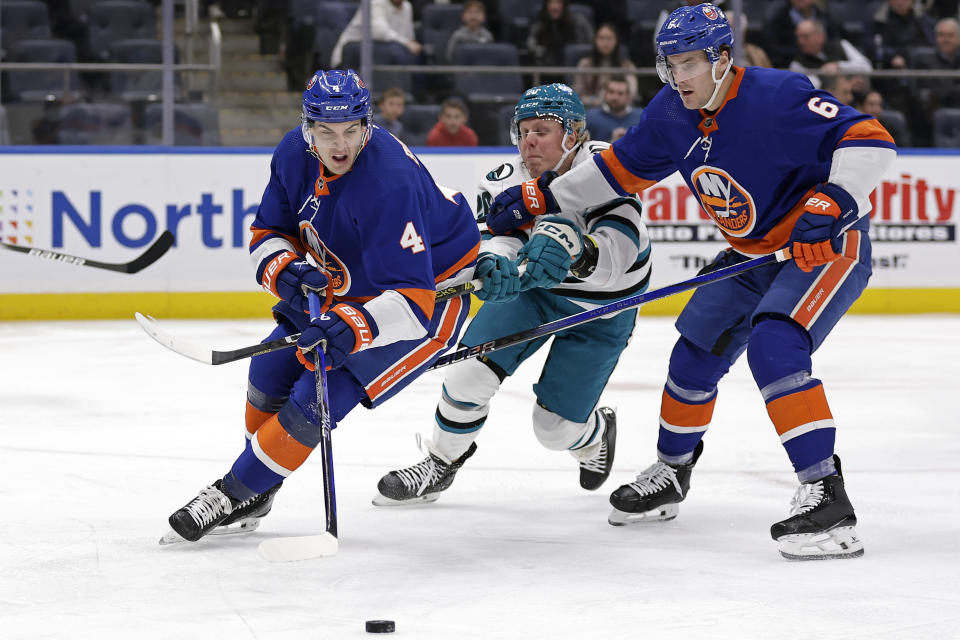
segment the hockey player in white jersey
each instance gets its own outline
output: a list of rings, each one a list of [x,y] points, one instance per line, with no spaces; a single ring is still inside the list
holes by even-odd
[[[562,174],[610,146],[606,143],[589,141],[583,103],[571,88],[561,83],[528,88],[516,106],[510,133],[521,154],[489,172],[479,184],[478,219],[484,239],[474,276],[483,280],[478,296],[485,302],[465,334],[461,344],[471,346],[642,292],[648,285],[650,274],[648,233],[641,219],[641,204],[635,196],[619,197],[591,209],[564,212],[565,216],[542,216],[501,236],[486,231],[485,218],[489,204],[503,189]],[[568,451],[579,464],[580,486],[590,491],[599,488],[610,474],[615,454],[616,416],[612,409],[599,406],[600,397],[623,349],[627,346],[636,320],[635,308],[556,333],[538,383],[532,386],[537,398],[532,410],[532,425],[538,441],[549,450]],[[488,416],[490,403],[504,379],[549,340],[547,336],[454,365],[445,378],[430,440],[418,443],[427,457],[414,465],[387,473],[379,482],[374,504],[380,506],[432,502],[453,482],[455,474],[476,449],[475,441]],[[570,375],[575,370],[588,375]]]

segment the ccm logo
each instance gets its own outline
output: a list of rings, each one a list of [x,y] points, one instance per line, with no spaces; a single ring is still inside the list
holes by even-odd
[[[326,107],[326,109],[332,111],[341,110],[345,110],[349,108],[349,106],[347,105],[332,105],[334,106],[330,106]]]
[[[806,203],[806,208],[810,208],[817,209],[824,211],[829,210],[833,204],[830,200],[825,200],[815,197],[810,197]]]

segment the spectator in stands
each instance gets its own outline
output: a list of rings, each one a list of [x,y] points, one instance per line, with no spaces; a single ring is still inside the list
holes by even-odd
[[[427,136],[427,146],[477,146],[479,141],[476,133],[466,123],[469,117],[469,113],[463,101],[455,97],[445,99],[441,106],[441,112],[438,120]]]
[[[453,62],[456,48],[462,44],[485,44],[494,42],[495,38],[491,32],[485,28],[486,12],[484,3],[480,0],[467,0],[463,6],[461,18],[463,25],[451,34],[447,47],[447,60]]]
[[[393,42],[402,50],[401,58],[409,58],[404,64],[416,64],[423,49],[422,44],[415,39],[412,6],[409,0],[371,0],[370,5],[372,39],[380,41]],[[362,18],[362,11],[359,7],[357,12],[344,30],[337,42],[331,55],[331,66],[336,67],[341,66],[343,48],[348,42],[361,41],[363,37]]]
[[[821,89],[830,92],[841,102],[846,105],[852,105],[854,101],[853,83],[849,75],[841,73],[843,70],[838,61],[832,61],[826,63],[820,67],[821,75],[815,76]]]
[[[621,57],[620,40],[618,32],[615,26],[609,23],[603,23],[596,29],[591,53],[578,61],[577,68],[584,69],[606,67],[611,67],[624,69],[624,75],[627,80],[631,102],[637,95],[637,78],[629,72],[637,69],[631,60]],[[610,74],[576,74],[573,90],[580,96],[587,107],[599,106],[602,102],[602,90]]]
[[[758,45],[748,42],[744,42],[743,48],[742,52],[747,66],[756,66],[769,68],[773,66],[768,54]],[[738,17],[735,11],[728,9],[725,13],[732,28],[738,30],[746,38],[748,34],[748,21],[747,14],[744,13]]]
[[[923,14],[921,10],[915,6],[913,0],[889,0],[878,8],[873,17],[870,34],[870,41],[873,47],[871,58],[882,68],[902,69],[907,67],[908,49],[917,46],[934,46],[934,23],[932,18]]]
[[[960,24],[955,18],[943,18],[936,23],[935,30],[936,51],[931,55],[917,56],[913,66],[918,69],[945,70],[960,70]],[[960,81],[955,78],[936,78],[934,79],[922,79],[917,82],[918,88],[929,111],[942,107],[960,107]]]
[[[405,95],[403,90],[397,87],[391,87],[384,90],[380,98],[378,105],[378,112],[373,119],[374,124],[384,128],[396,137],[403,140],[403,125],[401,120],[405,107]]]
[[[629,128],[639,121],[642,109],[633,109],[630,101],[629,88],[626,78],[621,75],[614,75],[607,79],[604,89],[604,99],[600,106],[588,110],[586,116],[590,126],[591,137],[596,140],[613,142],[623,136]]]
[[[779,68],[786,67],[798,52],[796,42],[796,29],[798,24],[804,20],[813,19],[823,24],[828,35],[832,36],[837,33],[837,29],[829,20],[824,10],[812,0],[781,0],[782,4],[781,8],[774,12],[764,29],[766,34],[766,50],[775,66]]]
[[[828,39],[825,27],[818,20],[809,19],[800,21],[796,28],[796,38],[798,53],[790,63],[789,68],[800,73],[807,73],[812,70],[819,69],[827,63],[835,62],[839,70],[848,73],[852,72],[869,73],[873,67],[870,60],[845,39]],[[815,86],[820,86],[814,75],[811,79]]]
[[[593,36],[593,26],[581,14],[569,12],[567,0],[543,0],[542,6],[528,36],[527,47],[532,53],[534,64],[541,66],[564,66],[564,49],[567,44],[582,43],[591,43]],[[543,75],[542,83],[563,82],[562,77]]]
[[[875,90],[869,90],[862,99],[854,102],[853,107],[859,111],[873,116],[878,119],[884,108],[884,102],[881,94]]]

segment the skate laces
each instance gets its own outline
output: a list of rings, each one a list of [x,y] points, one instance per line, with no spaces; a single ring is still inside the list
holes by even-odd
[[[420,462],[410,467],[398,470],[394,472],[408,490],[416,489],[416,495],[420,496],[430,485],[439,481],[442,471],[435,456],[431,453],[425,445],[419,432],[416,436],[417,445],[421,452],[428,454],[426,458]]]
[[[824,493],[822,480],[815,483],[804,483],[799,486],[791,500],[791,508],[790,515],[793,516],[805,513],[813,509],[821,502]]]
[[[627,486],[631,487],[641,495],[649,495],[663,489],[672,484],[678,494],[683,497],[683,492],[681,487],[677,480],[675,469],[661,461],[658,461],[639,474],[634,482],[629,483]]]
[[[606,470],[607,456],[607,445],[606,441],[601,441],[598,453],[596,456],[580,462],[580,468],[597,473],[602,473]]]
[[[201,490],[198,496],[186,506],[186,509],[191,516],[201,527],[205,526],[221,515],[226,510],[228,514],[230,510],[230,504],[229,500],[224,493],[216,488],[211,486]]]

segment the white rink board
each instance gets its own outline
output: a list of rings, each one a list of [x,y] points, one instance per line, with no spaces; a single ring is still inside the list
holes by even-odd
[[[30,260],[12,252],[0,251],[0,269],[17,271],[18,277],[0,279],[0,293],[255,291],[247,250],[250,226],[269,174],[270,149],[232,149],[188,150],[59,148],[55,150],[19,147],[0,151],[0,235],[3,241],[56,250],[100,261],[126,261],[136,256],[166,227],[179,238],[171,254],[135,277]],[[960,287],[960,257],[955,228],[960,207],[955,176],[958,154],[911,155],[900,155],[877,191],[873,227],[875,272],[871,287],[892,288]],[[716,240],[715,229],[677,174],[645,192],[645,219],[655,240],[653,285],[658,286],[688,278],[726,244]],[[418,154],[439,183],[462,191],[474,206],[478,178],[514,153],[509,147],[473,151],[417,149]]]

